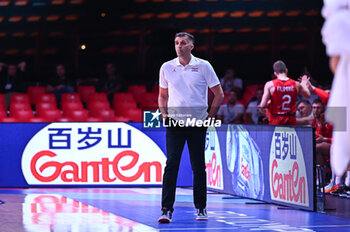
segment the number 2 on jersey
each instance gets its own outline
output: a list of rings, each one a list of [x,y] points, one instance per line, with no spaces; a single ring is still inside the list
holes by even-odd
[[[285,95],[281,98],[283,99],[282,108],[283,111],[287,111],[291,109],[292,108],[285,106],[288,105],[291,101],[291,96],[286,94],[287,95]]]

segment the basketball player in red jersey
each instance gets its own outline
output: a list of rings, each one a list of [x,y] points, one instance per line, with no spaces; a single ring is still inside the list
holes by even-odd
[[[300,94],[308,99],[310,97],[310,93],[307,85],[308,77],[303,75],[301,83],[291,79],[287,76],[288,70],[284,62],[279,60],[274,63],[273,66],[274,74],[277,78],[273,80],[266,83],[264,89],[264,93],[259,108],[265,108],[269,99],[272,99],[268,109],[270,112],[271,116],[269,119],[269,125],[296,125],[296,107],[297,95]]]

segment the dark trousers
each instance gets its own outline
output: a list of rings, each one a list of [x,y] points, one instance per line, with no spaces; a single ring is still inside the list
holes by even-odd
[[[204,209],[206,206],[207,197],[205,155],[204,153],[205,149],[206,127],[168,127],[166,133],[166,142],[167,158],[165,170],[163,177],[162,196],[162,206],[172,211],[175,199],[176,185],[178,173],[182,152],[186,141],[189,149],[190,159],[193,175],[193,195],[195,208],[200,209]]]

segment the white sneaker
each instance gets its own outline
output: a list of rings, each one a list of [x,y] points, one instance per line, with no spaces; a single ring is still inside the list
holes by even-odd
[[[197,209],[197,215],[196,220],[199,221],[207,221],[208,219],[207,210],[205,209]]]
[[[162,215],[158,218],[158,222],[161,223],[168,223],[172,222],[172,212],[169,210],[165,208],[163,208],[162,211]]]
[[[325,193],[329,193],[337,189],[338,188],[334,186],[336,186],[334,182],[330,182],[329,184],[324,187],[325,191]]]

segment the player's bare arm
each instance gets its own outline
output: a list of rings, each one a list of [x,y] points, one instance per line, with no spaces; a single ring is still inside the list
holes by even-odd
[[[220,84],[219,84],[209,89],[213,92],[214,96],[214,98],[207,118],[214,117],[219,109],[220,106],[224,98],[224,94],[222,88]]]
[[[166,88],[159,87],[159,91],[158,102],[159,108],[162,114],[162,117],[165,118],[166,118],[167,114],[168,114],[167,111],[168,93],[168,89]]]
[[[296,82],[297,87],[298,91],[298,94],[302,95],[303,97],[310,98],[311,94],[310,95],[310,91],[308,87],[309,80],[310,78],[305,75],[303,75],[300,82]]]
[[[258,108],[265,108],[267,106],[267,102],[271,97],[274,90],[274,86],[272,81],[268,81],[265,85],[264,87],[264,91],[262,99],[260,105],[259,104]]]
[[[304,118],[296,118],[297,124],[298,125],[311,125],[313,120],[313,118],[309,118],[308,117]]]

